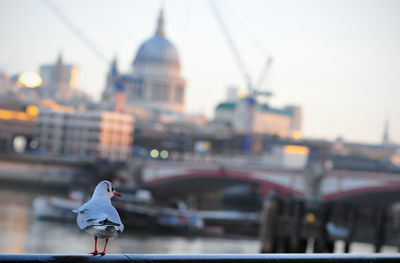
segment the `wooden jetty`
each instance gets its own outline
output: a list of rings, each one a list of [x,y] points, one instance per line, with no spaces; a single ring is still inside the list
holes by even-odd
[[[384,205],[370,205],[366,203],[362,204],[358,203],[309,200],[288,197],[282,198],[275,194],[271,194],[264,201],[260,227],[261,253],[302,253],[306,252],[308,241],[313,240],[312,251],[319,253],[330,253],[334,251],[334,242],[341,239],[345,244],[343,252],[348,253],[352,242],[359,242],[373,244],[376,252],[380,252],[383,245],[400,247],[400,229],[398,212],[394,211],[389,207]]]

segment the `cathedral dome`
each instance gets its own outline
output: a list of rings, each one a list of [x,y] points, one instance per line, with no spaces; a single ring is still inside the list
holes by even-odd
[[[143,43],[140,47],[138,51],[134,60],[133,64],[152,62],[161,63],[179,67],[179,60],[178,55],[176,49],[171,42],[164,37],[159,35],[156,35],[151,38]]]
[[[140,46],[133,63],[134,66],[139,64],[146,63],[158,63],[169,66],[178,68],[179,70],[180,65],[177,51],[173,44],[169,40],[165,38],[164,31],[164,23],[163,12],[161,12],[158,19],[158,23],[155,35],[151,38],[147,40]]]

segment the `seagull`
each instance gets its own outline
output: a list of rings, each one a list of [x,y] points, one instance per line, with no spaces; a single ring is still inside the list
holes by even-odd
[[[117,192],[115,190],[113,184],[106,180],[104,180],[97,185],[90,200],[79,208],[71,211],[77,214],[77,224],[80,229],[85,231],[94,236],[95,244],[95,250],[90,254],[104,256],[109,238],[112,239],[118,236],[119,233],[122,233],[124,226],[121,221],[118,212],[112,205],[110,199],[114,196],[122,196]],[[98,238],[103,239],[105,238],[105,244],[103,252],[99,253],[97,250],[97,242]]]

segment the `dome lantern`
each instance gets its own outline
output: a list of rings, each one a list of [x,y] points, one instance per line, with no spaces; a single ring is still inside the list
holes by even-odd
[[[159,16],[156,30],[155,35],[162,36],[164,37],[165,36],[164,29],[164,13],[162,8],[160,11],[160,12]]]

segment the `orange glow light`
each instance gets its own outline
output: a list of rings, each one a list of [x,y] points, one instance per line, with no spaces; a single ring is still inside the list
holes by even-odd
[[[42,79],[39,74],[38,74],[34,72],[25,72],[21,74],[18,79],[18,84],[23,87],[34,88],[35,88],[41,85],[42,83]]]
[[[292,135],[293,138],[297,140],[301,138],[302,134],[300,131],[294,131]]]
[[[6,120],[11,119],[15,119],[21,121],[34,121],[36,118],[36,116],[32,116],[24,112],[20,112],[7,110],[0,110],[0,119],[4,119]]]
[[[26,109],[26,113],[31,116],[36,116],[38,115],[39,111],[38,107],[33,105],[29,105]]]
[[[306,155],[310,152],[309,151],[308,147],[295,145],[288,145],[284,146],[284,152],[289,154],[293,154]]]

